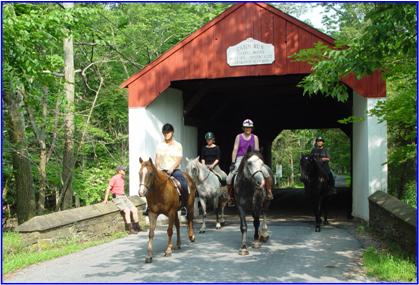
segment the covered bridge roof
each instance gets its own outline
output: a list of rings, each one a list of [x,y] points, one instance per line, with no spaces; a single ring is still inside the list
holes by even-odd
[[[234,5],[177,44],[139,72],[129,78],[121,84],[121,88],[128,88],[129,97],[128,102],[129,107],[143,107],[148,105],[155,99],[175,81],[197,79],[210,79],[234,77],[263,76],[298,74],[310,74],[311,66],[305,63],[292,61],[289,57],[300,50],[313,47],[316,42],[322,42],[328,45],[334,45],[334,40],[327,35],[267,4],[261,3],[240,3]],[[273,44],[275,48],[275,60],[272,64],[243,66],[228,66],[226,49],[248,38],[252,38],[265,43]],[[342,81],[360,95],[366,97],[385,97],[385,84],[378,71],[357,81],[353,75],[346,78]]]

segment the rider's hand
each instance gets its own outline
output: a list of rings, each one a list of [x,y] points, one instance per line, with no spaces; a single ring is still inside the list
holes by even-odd
[[[172,175],[172,174],[174,170],[171,168],[170,167],[167,171],[168,175]]]

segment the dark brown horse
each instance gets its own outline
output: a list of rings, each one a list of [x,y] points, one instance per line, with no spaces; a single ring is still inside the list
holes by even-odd
[[[186,205],[181,205],[180,197],[172,180],[167,173],[156,168],[151,159],[144,161],[140,157],[139,186],[139,196],[146,197],[148,205],[148,215],[150,224],[149,233],[149,239],[147,249],[147,255],[145,259],[146,263],[152,263],[152,245],[157,218],[161,214],[168,216],[168,230],[167,228],[168,242],[164,256],[171,256],[173,249],[180,249],[181,244],[180,233],[180,223],[177,211],[183,206],[187,207],[188,236],[191,242],[195,241],[193,229],[194,203],[196,191],[196,187],[189,175],[183,174],[187,180],[190,193],[186,201]],[[176,248],[173,248],[172,238],[173,232],[173,223],[176,227],[177,239]]]

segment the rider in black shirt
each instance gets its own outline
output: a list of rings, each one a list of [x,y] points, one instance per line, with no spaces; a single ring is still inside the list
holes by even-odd
[[[311,152],[311,155],[317,160],[321,162],[321,164],[328,174],[329,176],[329,180],[330,192],[335,195],[336,191],[335,186],[334,188],[335,182],[334,177],[331,171],[329,166],[330,156],[326,148],[324,148],[324,140],[322,137],[318,137],[317,136],[315,145]]]
[[[225,185],[225,181],[227,176],[225,172],[220,168],[218,164],[220,159],[220,147],[214,144],[215,138],[214,134],[211,132],[207,132],[205,135],[205,140],[206,138],[207,145],[203,146],[201,152],[201,157],[200,155],[201,162],[205,165],[213,172],[218,176],[222,184]]]

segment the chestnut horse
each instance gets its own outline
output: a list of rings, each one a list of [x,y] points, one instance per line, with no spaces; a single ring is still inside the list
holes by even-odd
[[[160,214],[165,214],[168,218],[168,230],[167,228],[168,242],[167,247],[163,256],[171,256],[173,249],[179,249],[181,245],[180,232],[180,223],[177,211],[183,206],[187,207],[188,236],[191,242],[195,241],[193,229],[194,203],[196,191],[196,187],[189,175],[183,174],[187,180],[189,189],[189,194],[185,205],[182,206],[178,192],[170,176],[165,172],[157,169],[150,158],[148,161],[143,161],[140,156],[139,185],[139,196],[146,197],[148,208],[148,214],[150,226],[149,229],[149,237],[145,262],[152,263],[152,246],[157,219]],[[173,232],[173,223],[176,227],[177,241],[175,248],[173,248],[172,238]]]

